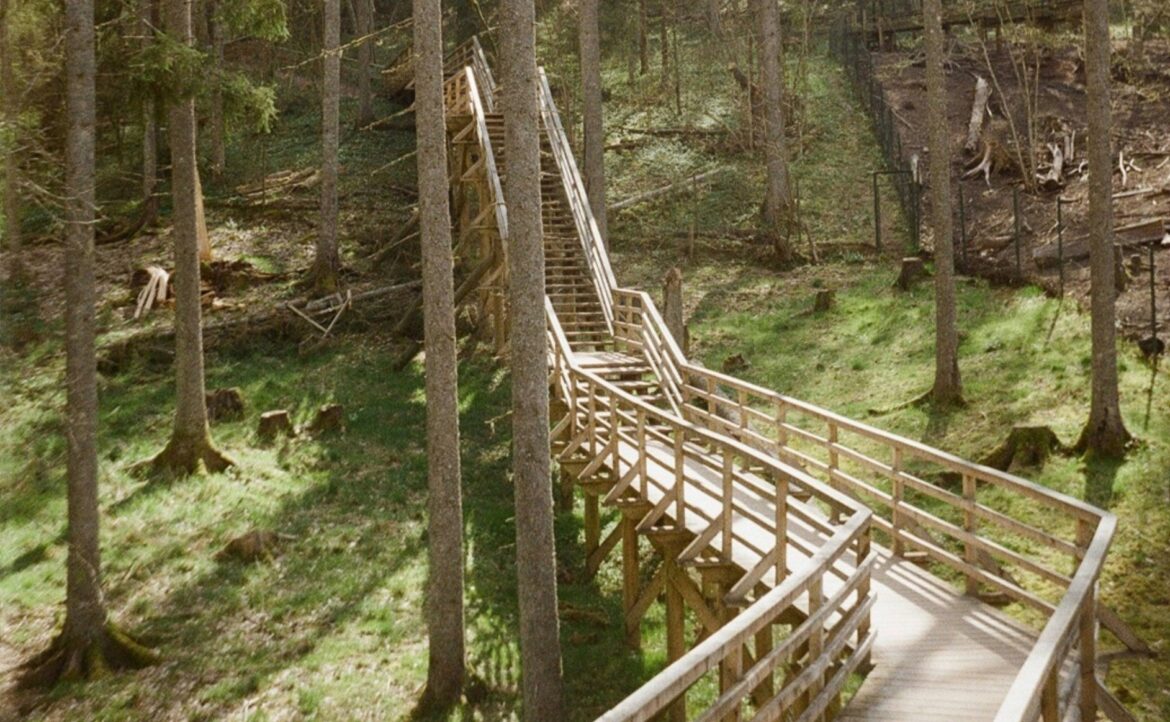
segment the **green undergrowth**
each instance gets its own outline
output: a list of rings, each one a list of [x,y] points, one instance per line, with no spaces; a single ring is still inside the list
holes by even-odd
[[[114,619],[162,652],[163,665],[85,685],[61,686],[30,715],[42,719],[185,719],[352,718],[405,719],[425,679],[426,651],[422,596],[426,578],[424,396],[421,366],[397,374],[389,369],[397,352],[383,337],[343,340],[311,356],[298,356],[285,347],[259,347],[246,355],[212,357],[208,387],[239,387],[249,404],[244,419],[214,424],[214,439],[238,464],[227,472],[175,480],[143,478],[131,472],[133,464],[161,448],[170,429],[173,390],[170,376],[138,369],[102,380],[100,425],[102,544],[107,603]],[[58,357],[48,355],[38,367],[4,379],[3,437],[0,446],[0,639],[24,657],[41,648],[59,623],[64,582],[64,466]],[[452,713],[449,719],[504,719],[516,713],[519,683],[513,506],[509,463],[509,376],[489,361],[472,357],[462,362],[460,391],[467,563],[468,661],[484,698]],[[653,610],[644,626],[648,654],[627,651],[621,636],[620,570],[608,566],[592,581],[584,574],[579,510],[557,516],[565,671],[574,719],[593,719],[663,665],[661,610]],[[307,423],[318,406],[332,401],[345,405],[345,434],[261,444],[254,434],[257,418],[264,409],[288,408],[299,426]],[[282,538],[273,558],[252,563],[215,558],[228,541],[255,528],[275,532]]]

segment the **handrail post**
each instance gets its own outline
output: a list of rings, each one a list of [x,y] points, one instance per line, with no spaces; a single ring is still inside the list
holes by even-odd
[[[788,433],[785,425],[787,422],[787,406],[782,399],[777,398],[775,402],[775,420],[777,443],[777,456],[782,458],[783,453],[788,444]]]
[[[676,490],[675,501],[675,517],[676,525],[679,530],[685,530],[685,502],[684,495],[685,481],[684,430],[680,427],[675,427],[674,438],[675,486]]]
[[[646,411],[640,407],[637,412],[637,432],[638,472],[641,495],[644,501],[648,499],[648,487],[646,453]]]
[[[775,548],[775,575],[774,586],[780,586],[787,574],[787,518],[788,498],[790,489],[788,477],[782,473],[777,473],[775,481],[776,495],[774,506]]]
[[[818,623],[814,627],[808,641],[808,659],[810,665],[816,665],[823,653],[825,636],[824,623]],[[823,576],[814,576],[809,588],[809,616],[815,615],[825,603]],[[807,698],[810,705],[823,688],[824,677],[829,669],[828,665],[825,671],[815,677],[807,693]],[[823,719],[821,716],[817,716],[817,720]]]
[[[838,425],[831,419],[828,423],[828,432],[827,436],[828,450],[828,460],[827,480],[830,487],[839,490],[843,490],[844,486],[838,483],[839,459],[839,453],[837,449],[839,432]],[[837,519],[838,515],[837,510],[833,509],[832,519]]]
[[[970,473],[964,473],[962,480],[962,488],[964,501],[966,506],[963,516],[964,523],[963,527],[966,532],[973,536],[977,534],[977,518],[975,513],[977,490],[977,480]],[[978,566],[978,551],[972,539],[964,540],[964,559],[971,566]],[[973,596],[977,594],[979,585],[977,578],[968,572],[965,576],[965,590],[967,594]]]
[[[905,552],[905,545],[902,539],[902,522],[900,510],[904,492],[904,485],[901,479],[902,469],[902,459],[903,453],[901,447],[895,447],[892,469],[892,487],[891,512],[893,552],[896,556],[903,556]]]
[[[723,561],[729,563],[732,557],[733,485],[733,462],[732,455],[725,452],[723,456],[722,499],[723,504],[721,532]]]
[[[859,568],[868,558],[871,552],[871,535],[872,523],[867,521],[863,530],[857,538],[856,564]],[[871,580],[871,573],[867,568],[858,584],[856,601],[858,605],[864,604],[870,594]],[[871,627],[871,613],[867,611],[858,626],[857,639],[859,646],[868,635]],[[860,663],[860,670],[865,671],[870,667],[871,661],[868,654]]]
[[[1084,605],[1079,611],[1079,633],[1080,693],[1079,703],[1081,720],[1095,720],[1097,716],[1096,685],[1095,666],[1096,662],[1097,618],[1096,602],[1098,582],[1094,581],[1085,598]],[[1086,551],[1092,542],[1095,530],[1089,522],[1082,518],[1077,521],[1077,546]]]

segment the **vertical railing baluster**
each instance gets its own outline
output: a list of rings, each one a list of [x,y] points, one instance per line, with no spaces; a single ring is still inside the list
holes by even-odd
[[[722,480],[723,508],[722,525],[721,529],[723,562],[730,562],[732,557],[733,474],[733,460],[730,452],[724,449],[723,458],[723,476]]]
[[[685,529],[685,501],[684,497],[685,479],[684,432],[683,428],[675,426],[674,434],[675,490],[675,519],[679,530]]]
[[[903,483],[901,479],[902,467],[902,457],[903,453],[901,447],[895,447],[892,469],[892,490],[891,513],[893,553],[901,557],[905,551],[905,545],[902,539],[902,524],[900,507],[904,491]]]
[[[963,474],[962,485],[964,504],[964,530],[974,538],[977,534],[977,518],[976,514],[977,492],[977,479],[970,474]],[[964,543],[964,560],[972,567],[978,567],[978,547],[973,539],[966,539]],[[965,586],[967,595],[976,595],[978,591],[978,579],[973,575],[967,572]]]

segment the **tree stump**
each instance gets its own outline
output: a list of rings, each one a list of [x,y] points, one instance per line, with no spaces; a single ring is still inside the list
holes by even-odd
[[[822,312],[830,310],[833,306],[835,302],[835,290],[822,289],[817,291],[814,299],[813,312]]]
[[[319,408],[313,421],[307,429],[314,435],[321,435],[345,431],[344,407],[339,404],[326,404]]]
[[[682,275],[680,269],[673,267],[663,277],[663,318],[672,336],[685,355],[689,350],[689,337],[684,318],[682,287]]]
[[[908,291],[921,279],[927,275],[924,263],[922,259],[918,257],[906,257],[902,259],[900,273],[893,286],[901,291]]]
[[[1066,448],[1049,426],[1014,426],[1005,441],[982,460],[982,464],[1004,471],[1014,468],[1042,466],[1053,451],[1062,452]]]
[[[726,357],[722,363],[721,368],[724,373],[734,373],[749,368],[750,365],[742,355],[737,353],[733,355]]]
[[[245,410],[245,403],[240,389],[236,387],[215,389],[206,395],[206,403],[209,420],[213,422],[225,420],[232,420],[241,418]]]
[[[258,436],[263,441],[271,441],[280,435],[292,437],[296,435],[288,410],[281,409],[264,412],[261,416],[258,427]]]

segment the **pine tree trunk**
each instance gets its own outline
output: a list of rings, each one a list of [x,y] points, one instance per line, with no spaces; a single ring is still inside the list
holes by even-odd
[[[374,121],[373,100],[370,78],[370,72],[373,60],[373,40],[367,37],[373,32],[373,0],[356,0],[356,31],[359,38],[363,38],[358,47],[358,81],[359,105],[356,123],[357,127],[364,127]]]
[[[550,455],[544,269],[541,217],[540,150],[533,0],[502,0],[501,5],[501,32],[503,106],[507,163],[505,194],[509,217],[508,257],[511,322],[510,346],[513,388],[513,460],[523,708],[525,720],[564,720],[557,596]]]
[[[67,409],[66,420],[68,495],[68,547],[66,589],[66,619],[63,639],[68,649],[86,649],[102,636],[107,614],[102,601],[97,484],[97,400],[95,338],[95,263],[94,259],[96,72],[93,0],[73,0],[66,4],[66,97],[69,126],[66,142],[65,214],[66,218],[64,283],[66,298],[65,325]]]
[[[311,273],[314,292],[321,294],[334,293],[338,286],[338,272],[340,264],[338,252],[338,200],[337,191],[339,134],[340,46],[340,13],[339,0],[324,0],[323,50],[325,54],[323,62],[322,127],[322,166],[321,170],[320,225],[313,268]]]
[[[210,119],[212,142],[212,157],[211,170],[213,178],[218,179],[223,173],[226,163],[226,150],[225,125],[222,86],[222,76],[224,72],[224,62],[225,28],[218,16],[220,7],[218,2],[211,2],[209,9],[210,18],[208,27],[211,43],[211,52],[216,78],[212,85]]]
[[[782,104],[783,77],[781,65],[781,42],[778,0],[757,0],[761,31],[761,61],[764,85],[765,123],[765,154],[767,177],[763,211],[763,221],[774,232],[776,253],[783,264],[791,261],[792,251],[783,223],[790,211],[791,203],[784,118]]]
[[[649,69],[648,28],[649,19],[648,21],[647,0],[638,0],[638,40],[639,62],[639,75],[645,75]]]
[[[422,252],[427,418],[429,576],[426,603],[429,644],[429,660],[425,701],[443,709],[459,702],[465,670],[461,481],[457,395],[457,368],[452,245],[448,187],[442,68],[441,8],[439,0],[413,0],[415,98],[420,237]]]
[[[4,149],[4,220],[3,248],[9,253],[12,264],[18,263],[18,250],[21,244],[20,179],[17,124],[19,116],[18,94],[13,71],[13,57],[16,51],[9,42],[8,31],[12,0],[0,0],[0,83],[0,96],[4,97],[3,108],[5,122],[8,128]]]
[[[580,11],[579,41],[582,90],[582,103],[584,111],[584,179],[590,206],[598,226],[603,242],[608,248],[608,236],[606,206],[606,186],[604,166],[604,153],[603,108],[600,63],[599,24],[599,0],[582,0]]]
[[[142,131],[142,192],[149,223],[153,223],[158,210],[157,187],[158,147],[157,110],[154,96],[151,91],[143,101]],[[153,15],[154,0],[138,0],[138,30],[141,36],[141,45],[143,50],[148,49],[152,42],[155,21]]]
[[[173,100],[168,110],[168,130],[172,169],[175,317],[177,399],[174,428],[167,446],[154,460],[156,466],[171,470],[194,472],[202,461],[211,472],[221,470],[232,463],[212,447],[206,411],[201,309],[200,256],[201,236],[206,237],[206,229],[201,229],[202,215],[201,191],[196,160],[196,117],[193,97]],[[165,29],[175,42],[193,45],[191,6],[188,0],[168,0]]]
[[[1122,457],[1130,437],[1120,415],[1115,322],[1115,274],[1113,241],[1110,74],[1110,48],[1108,6],[1106,0],[1084,0],[1085,60],[1087,95],[1089,195],[1089,216],[1091,299],[1092,372],[1090,417],[1078,444],[1081,448],[1103,456]]]
[[[924,0],[923,7],[925,36],[927,103],[929,116],[930,174],[932,221],[934,236],[936,336],[936,366],[932,397],[938,404],[953,404],[961,401],[961,384],[957,356],[958,351],[952,217],[950,187],[951,165],[944,63],[944,39],[942,20],[941,0]]]

